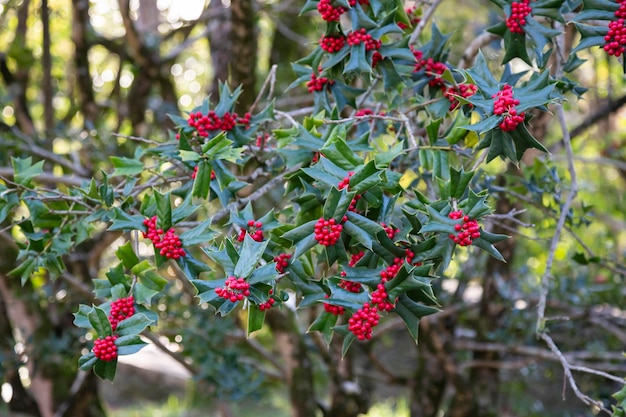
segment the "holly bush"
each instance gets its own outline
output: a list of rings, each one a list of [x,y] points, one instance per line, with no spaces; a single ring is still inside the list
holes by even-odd
[[[313,97],[314,108],[301,119],[275,107],[274,97],[260,97],[265,108],[238,115],[235,109],[241,88],[221,84],[219,97],[211,97],[187,113],[169,115],[174,126],[167,141],[137,140],[133,157],[110,156],[111,167],[80,186],[64,186],[53,191],[37,189],[37,176],[43,173],[43,161],[13,158],[14,183],[1,185],[0,220],[10,219],[21,233],[19,264],[11,273],[26,282],[45,269],[53,278],[64,270],[63,258],[95,232],[105,229],[121,237],[114,254],[118,261],[100,278],[92,280],[98,305],[79,305],[74,324],[94,334],[95,346],[80,358],[80,367],[112,381],[119,356],[134,353],[145,345],[140,333],[159,322],[152,303],[166,288],[165,268],[175,268],[197,291],[197,303],[209,305],[217,315],[246,314],[248,335],[262,328],[268,309],[312,310],[309,332],[320,332],[327,342],[339,337],[344,355],[353,343],[365,343],[376,335],[376,327],[390,316],[399,316],[416,343],[421,318],[446,309],[433,292],[432,281],[444,277],[455,254],[475,248],[505,263],[496,245],[509,237],[489,231],[491,177],[484,168],[496,159],[517,166],[529,155],[548,152],[542,138],[533,136],[533,122],[542,112],[558,113],[562,102],[582,96],[585,90],[567,76],[584,62],[576,53],[597,46],[619,59],[624,52],[626,3],[608,0],[494,0],[500,21],[487,30],[504,43],[503,62],[494,62],[479,52],[460,67],[449,61],[449,37],[434,24],[426,31],[426,20],[438,4],[405,10],[400,0],[307,0],[300,13],[325,22],[324,31],[309,55],[292,64],[296,77],[289,89],[306,89]],[[575,27],[581,39],[567,50],[561,40],[566,25]],[[273,208],[256,204],[268,194],[281,195]],[[511,63],[529,64],[520,72]]]

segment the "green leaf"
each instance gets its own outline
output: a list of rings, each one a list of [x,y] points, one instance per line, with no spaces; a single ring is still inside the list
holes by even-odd
[[[371,66],[367,59],[365,47],[365,43],[361,42],[359,45],[350,47],[350,56],[344,68],[343,73],[344,74],[360,75],[364,73],[371,73]]]
[[[346,170],[351,170],[363,163],[363,161],[352,149],[345,141],[345,128],[342,126],[335,129],[328,140],[320,151],[331,161],[338,166]]]
[[[364,230],[360,228],[355,224],[351,222],[347,222],[343,224],[343,229],[359,243],[369,250],[372,250],[372,240],[370,234]]]
[[[475,171],[465,172],[462,167],[460,171],[455,170],[453,167],[450,167],[450,196],[453,198],[460,199],[463,195],[468,187],[469,183],[473,177]]]
[[[101,378],[107,380],[113,381],[115,377],[117,364],[117,360],[110,361],[106,361],[98,360],[95,364],[93,368],[96,375]]]
[[[257,242],[248,234],[246,234],[241,248],[239,258],[235,266],[233,275],[239,278],[248,278],[252,272],[256,267],[264,252],[269,242],[270,241]]]
[[[115,340],[115,344],[118,348],[118,355],[128,355],[136,353],[144,347],[147,346],[147,343],[143,342],[138,334],[132,334],[126,335],[120,337]]]
[[[104,310],[94,305],[91,310],[87,316],[90,324],[95,331],[99,338],[101,338],[112,335],[112,330],[111,325]]]
[[[426,306],[416,302],[411,299],[405,294],[404,294],[399,297],[395,307],[395,311],[402,319],[405,323],[410,334],[415,342],[416,344],[418,341],[418,334],[419,322],[421,318],[439,312],[437,308]]]
[[[118,207],[113,207],[113,217],[111,225],[108,230],[112,231],[119,230],[129,231],[132,230],[144,230],[145,228],[143,222],[145,217],[141,215],[132,215],[128,214],[124,211]]]
[[[117,257],[122,263],[125,268],[130,270],[139,263],[139,259],[135,253],[130,240],[123,245],[118,248],[115,253]]]
[[[199,244],[205,244],[213,239],[217,236],[217,233],[211,229],[211,221],[207,220],[202,222],[195,227],[187,230],[180,235],[180,239],[185,246],[189,246]]]
[[[262,329],[265,318],[266,312],[259,309],[258,306],[249,303],[248,306],[247,329],[247,333],[248,337],[252,332]]]
[[[172,212],[170,198],[170,193],[162,194],[155,189],[153,194],[155,199],[156,207],[157,224],[157,228],[161,229],[166,232],[168,230],[172,227]]]
[[[375,186],[381,182],[381,171],[376,166],[376,162],[372,160],[365,165],[356,170],[350,178],[349,187],[350,190],[358,194],[362,194]]]
[[[210,188],[211,176],[212,168],[210,164],[207,159],[202,159],[197,166],[198,168],[194,181],[192,191],[192,196],[204,200],[208,199]]]
[[[111,176],[132,176],[137,175],[141,173],[145,170],[144,164],[140,160],[123,157],[111,156],[110,159],[115,169]]]
[[[11,159],[14,172],[14,181],[18,184],[26,186],[29,186],[32,179],[39,175],[43,173],[43,167],[44,161],[39,161],[33,165],[30,157],[23,159],[12,157]]]
[[[131,316],[119,322],[115,332],[120,336],[136,335],[141,333],[147,327],[152,324],[152,321],[143,314],[139,313]]]
[[[95,355],[93,351],[90,351],[80,357],[78,363],[81,370],[87,371],[91,370],[91,369],[99,360]]]
[[[335,315],[328,312],[324,311],[316,318],[307,331],[307,332],[318,331],[322,334],[327,344],[331,343],[333,332],[333,328],[336,324],[338,320],[338,316]]]
[[[80,303],[78,312],[74,313],[73,314],[75,318],[73,322],[75,326],[85,329],[91,329],[92,327],[88,315],[93,308]]]

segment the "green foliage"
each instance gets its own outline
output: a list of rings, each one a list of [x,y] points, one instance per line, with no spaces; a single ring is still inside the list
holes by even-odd
[[[46,173],[44,160],[12,157],[12,181],[0,184],[0,221],[11,224],[17,237],[18,264],[10,273],[26,284],[45,272],[54,280],[67,270],[63,260],[98,231],[113,233],[122,240],[113,253],[118,262],[100,277],[93,277],[94,305],[79,305],[73,323],[98,339],[114,335],[119,356],[135,353],[145,345],[140,335],[160,323],[155,304],[173,288],[168,278],[176,274],[195,295],[194,302],[206,307],[225,320],[245,316],[246,335],[263,333],[267,308],[311,310],[308,332],[320,332],[327,344],[339,338],[344,356],[358,337],[348,318],[371,303],[382,321],[397,315],[417,344],[419,321],[448,307],[442,302],[439,279],[468,257],[488,255],[499,261],[506,261],[496,246],[508,237],[490,231],[494,193],[491,171],[500,169],[497,162],[520,164],[529,148],[548,153],[546,139],[531,134],[534,114],[550,111],[571,93],[580,96],[585,90],[565,75],[583,63],[576,53],[604,43],[607,30],[595,22],[614,20],[617,3],[601,0],[577,1],[540,0],[533,2],[522,33],[512,33],[503,20],[488,30],[504,39],[503,65],[494,70],[481,52],[470,68],[456,68],[450,61],[450,36],[433,24],[417,43],[400,25],[412,23],[400,1],[370,0],[369,4],[336,2],[345,9],[342,20],[327,22],[323,35],[344,39],[343,47],[331,53],[318,44],[309,55],[292,64],[296,78],[289,88],[294,91],[307,82],[314,109],[300,120],[274,108],[273,100],[255,114],[237,115],[234,110],[242,91],[221,83],[218,94],[183,115],[169,115],[175,129],[164,143],[141,141],[129,156],[114,155],[90,181],[56,190],[38,189],[38,178]],[[566,201],[563,179],[544,162],[535,163],[513,191],[557,217]],[[203,377],[212,382],[228,369],[242,371],[235,355],[214,346],[193,354],[201,359]],[[581,38],[566,61],[551,75],[548,63],[556,54],[558,29],[570,14]],[[112,381],[117,361],[102,361],[89,351],[79,359],[79,367]],[[111,326],[111,302],[129,296],[135,300],[136,313]],[[318,220],[331,220],[341,227],[334,244],[320,244]],[[470,241],[472,251],[459,248],[455,237],[471,219],[482,227]],[[567,228],[590,224],[591,208],[585,206],[566,215]],[[503,113],[495,111],[500,92],[509,87],[516,104]],[[571,259],[583,268],[603,261],[588,252],[576,252]],[[616,394],[615,415],[623,415],[624,390]],[[512,1],[493,0],[507,17],[511,14]],[[29,50],[10,51],[15,61],[28,61]],[[301,13],[316,12],[319,1],[307,0]],[[526,72],[513,71],[515,58],[533,67]],[[525,116],[511,129],[504,123],[513,113]],[[280,203],[264,204],[270,191],[277,193]],[[242,280],[246,290],[230,287],[230,278]],[[383,287],[389,307],[374,298]],[[240,384],[237,374],[227,376],[224,383]],[[172,257],[162,247],[180,249],[182,253]],[[370,42],[351,38],[359,29]],[[229,291],[242,297],[223,297],[219,291]],[[155,231],[146,225],[156,217]],[[281,263],[282,255],[290,255],[286,266]],[[461,87],[475,87],[468,95]]]

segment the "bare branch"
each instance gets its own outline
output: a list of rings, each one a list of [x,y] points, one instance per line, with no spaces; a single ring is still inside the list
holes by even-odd
[[[425,28],[426,25],[431,18],[437,8],[442,2],[444,0],[434,0],[430,6],[423,15],[420,21],[414,30],[409,40],[409,45],[414,44]]]
[[[553,354],[557,357],[563,368],[566,379],[575,394],[581,401],[587,405],[597,407],[597,409],[603,411],[609,415],[613,414],[608,409],[604,408],[602,402],[593,399],[580,391],[572,374],[572,368],[568,361],[548,334],[544,332],[540,332],[539,337],[546,342]]]
[[[467,68],[473,65],[474,60],[480,49],[484,46],[490,43],[499,38],[499,36],[489,32],[485,32],[473,39],[466,48],[464,52],[458,65],[459,68]]]

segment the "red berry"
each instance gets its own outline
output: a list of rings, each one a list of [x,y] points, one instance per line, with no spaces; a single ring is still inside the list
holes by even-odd
[[[507,18],[506,23],[507,27],[511,33],[517,33],[521,34],[524,33],[524,29],[522,28],[526,23],[526,16],[532,12],[532,9],[530,5],[530,0],[523,0],[519,2],[512,2],[511,7],[511,15]]]
[[[182,247],[182,243],[180,239],[173,228],[164,233],[162,229],[156,229],[157,217],[153,216],[151,219],[146,218],[143,223],[147,226],[147,231],[143,233],[144,238],[149,238],[153,243],[160,255],[172,259],[177,260],[187,255]]]
[[[125,298],[121,298],[116,300],[111,303],[111,308],[110,313],[108,317],[110,323],[113,331],[115,331],[119,322],[134,315],[135,311],[134,303],[134,299],[132,295]]]
[[[515,106],[519,104],[519,100],[513,98],[513,91],[511,86],[506,83],[500,91],[493,95],[494,99],[495,97],[493,114],[498,115],[504,115],[504,117],[500,124],[500,128],[504,131],[512,131],[516,129],[519,123],[523,123],[525,115],[524,111],[518,114]]]
[[[117,357],[117,346],[115,345],[115,341],[118,336],[116,335],[111,335],[101,339],[99,338],[94,341],[93,352],[97,358],[103,361],[109,362],[115,360]]]
[[[314,228],[314,234],[315,238],[321,245],[328,246],[334,245],[340,238],[343,227],[341,224],[337,224],[336,220],[333,218],[327,220],[321,217],[316,224]]]
[[[238,278],[234,276],[231,276],[227,278],[223,287],[219,287],[214,290],[216,294],[222,298],[235,302],[243,300],[244,297],[248,297],[250,294],[250,284],[243,278]]]

